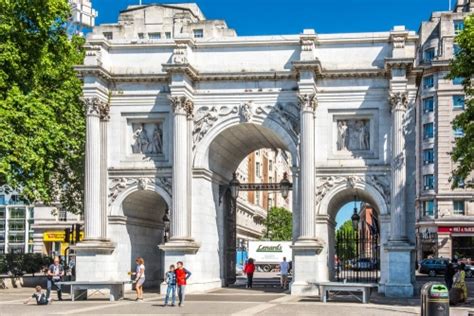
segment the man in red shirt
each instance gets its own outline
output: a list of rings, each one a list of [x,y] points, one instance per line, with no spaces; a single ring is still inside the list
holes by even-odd
[[[177,261],[177,269],[175,270],[176,278],[176,282],[178,291],[179,307],[184,306],[185,293],[186,281],[191,275],[191,272],[184,268],[183,266],[183,262],[179,261],[178,263]]]

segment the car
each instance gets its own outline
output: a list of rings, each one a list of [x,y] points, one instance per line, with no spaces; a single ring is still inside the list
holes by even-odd
[[[432,277],[433,277],[439,274],[444,274],[444,273],[449,262],[449,260],[444,258],[431,258],[429,259],[425,259],[420,263],[419,272],[423,274],[427,274]]]
[[[357,260],[356,261],[352,267],[355,270],[363,271],[374,270],[378,268],[378,265],[377,260],[370,258],[361,258]]]
[[[472,265],[466,265],[465,267],[466,277],[470,278],[474,277],[474,266]]]

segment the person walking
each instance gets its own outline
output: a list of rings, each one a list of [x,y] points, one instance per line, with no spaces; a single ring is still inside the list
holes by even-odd
[[[62,302],[62,294],[61,285],[57,284],[57,283],[61,281],[63,276],[64,276],[64,268],[60,263],[60,259],[56,256],[54,259],[53,264],[50,265],[48,269],[47,276],[47,289],[46,296],[48,300],[50,299],[51,291],[53,287],[55,287],[57,292],[58,300]]]
[[[247,278],[247,283],[246,288],[252,288],[253,286],[253,277],[255,270],[254,258],[249,258],[244,268],[244,273],[246,274]]]
[[[179,305],[180,307],[184,306],[185,294],[185,288],[187,283],[187,279],[191,276],[191,272],[184,268],[183,264],[184,263],[180,261],[178,262],[177,263],[177,268],[175,271],[176,276],[176,280],[178,295]]]
[[[451,262],[447,264],[444,275],[446,285],[449,291],[451,289],[453,285],[453,278],[455,274],[456,270],[455,272],[454,266],[452,262]]]
[[[136,261],[136,272],[131,275],[135,275],[135,288],[137,296],[136,301],[140,302],[143,301],[143,285],[145,281],[145,270],[144,259],[140,257],[137,257],[135,263]]]
[[[164,307],[168,305],[169,298],[171,295],[171,299],[172,301],[171,306],[175,307],[176,297],[176,276],[175,267],[174,265],[170,265],[169,270],[166,274],[166,281],[167,287],[166,294],[164,302]]]
[[[286,261],[286,257],[283,257],[283,261],[281,262],[279,266],[280,268],[280,281],[281,287],[282,289],[286,289],[288,286],[288,282],[289,266],[289,262]]]
[[[454,279],[453,288],[458,289],[461,295],[460,302],[466,302],[468,295],[468,291],[467,286],[465,280],[465,265],[466,264],[462,263],[461,264],[457,266],[457,271],[454,277]]]

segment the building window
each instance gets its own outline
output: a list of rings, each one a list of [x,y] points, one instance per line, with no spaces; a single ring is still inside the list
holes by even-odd
[[[271,176],[269,176],[269,183],[273,183],[273,177]]]
[[[423,150],[423,163],[424,165],[431,164],[434,162],[434,152],[433,148],[429,148],[431,149],[427,149]]]
[[[454,200],[453,203],[453,215],[465,215],[465,204],[463,200]]]
[[[148,35],[149,39],[156,40],[161,39],[161,33],[159,32],[156,32],[152,33],[148,33]]]
[[[453,84],[456,85],[462,85],[464,82],[464,78],[462,77],[454,77],[453,80]]]
[[[60,211],[59,209],[58,216],[58,220],[61,221],[67,221],[67,211],[65,209],[61,209]]]
[[[425,89],[429,89],[434,87],[434,79],[432,75],[430,76],[424,77],[423,80],[423,88]]]
[[[426,190],[430,190],[434,189],[434,175],[430,174],[428,175],[424,175],[423,177],[424,189]]]
[[[5,219],[6,217],[6,209],[4,208],[0,208],[0,219]]]
[[[256,174],[259,178],[261,175],[261,166],[259,162],[256,162]]]
[[[165,32],[165,38],[167,39],[171,39],[171,32]]]
[[[426,49],[423,54],[423,58],[424,62],[430,62],[434,59],[435,55],[435,49],[433,48],[428,48],[430,49]]]
[[[194,29],[193,32],[194,38],[203,38],[204,36],[203,29]]]
[[[6,204],[5,201],[6,203],[5,199],[5,195],[1,194],[0,197],[0,205],[5,205]]]
[[[113,38],[113,33],[111,32],[103,32],[103,36],[108,40],[112,40]]]
[[[433,123],[428,123],[423,125],[423,138],[426,139],[433,138],[434,136],[434,132]]]
[[[457,34],[461,32],[464,28],[464,21],[462,20],[455,20],[453,21],[454,25],[454,30],[456,35]]]
[[[453,46],[453,52],[454,56],[456,56],[460,53],[461,49],[459,45],[455,44]]]
[[[144,39],[144,33],[138,33],[138,38],[140,39]]]
[[[453,97],[453,107],[454,109],[458,109],[462,110],[464,109],[465,99],[464,95],[456,95],[454,96]]]
[[[423,112],[427,113],[428,112],[433,112],[434,108],[434,99],[435,98],[431,97],[423,100]]]
[[[257,205],[261,204],[260,203],[260,192],[255,192],[256,202]]]
[[[454,136],[455,138],[462,137],[464,136],[464,132],[462,128],[455,128],[454,131]]]
[[[269,160],[269,171],[272,171],[273,169],[273,161],[271,160]]]
[[[423,214],[424,216],[428,216],[432,217],[435,215],[434,212],[434,202],[433,200],[423,201]]]

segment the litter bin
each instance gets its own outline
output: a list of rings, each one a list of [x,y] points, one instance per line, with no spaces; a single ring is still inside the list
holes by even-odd
[[[421,316],[449,316],[449,293],[448,289],[444,284],[436,282],[428,282],[422,287],[421,294]]]

